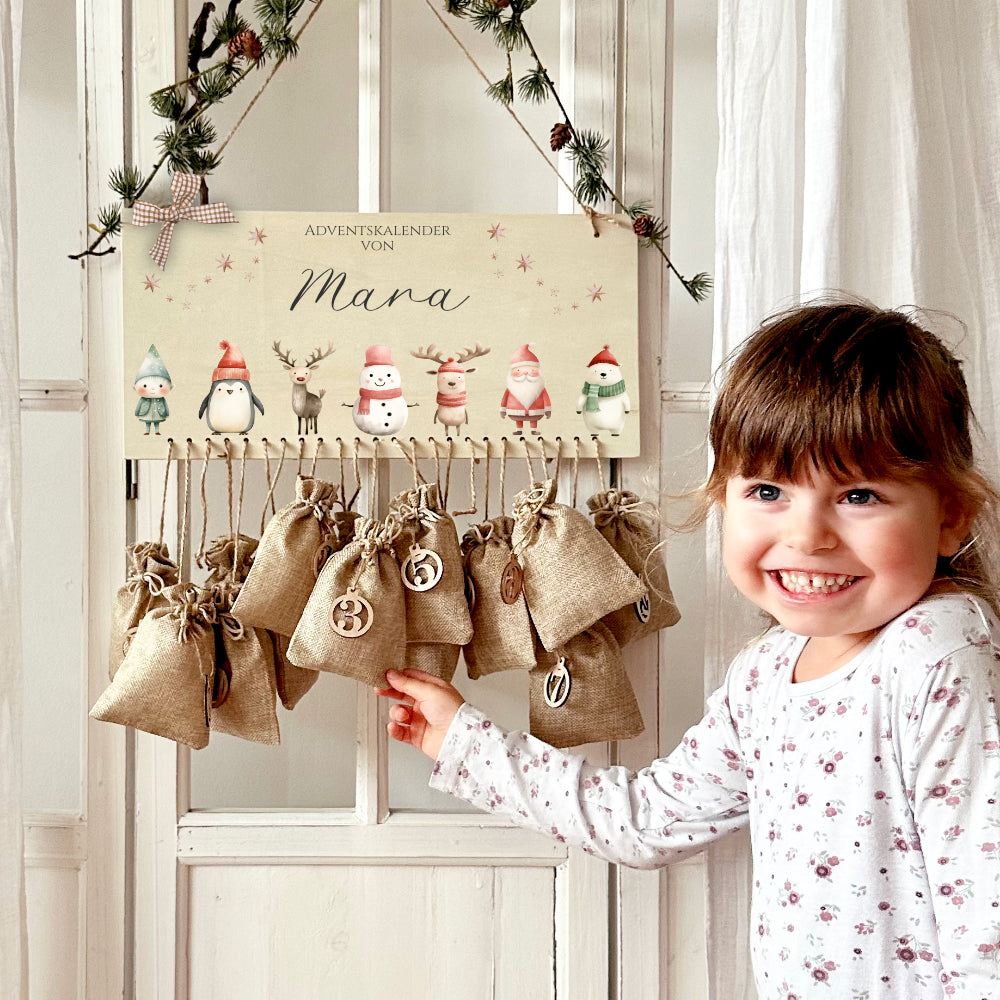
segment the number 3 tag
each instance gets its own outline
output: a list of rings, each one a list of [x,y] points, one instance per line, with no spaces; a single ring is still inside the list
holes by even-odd
[[[543,691],[545,703],[551,708],[556,709],[565,704],[568,699],[572,685],[572,679],[565,658],[561,656],[554,667],[549,671],[545,678]]]
[[[337,634],[347,638],[354,638],[364,635],[372,626],[374,617],[373,610],[369,602],[349,588],[347,593],[336,599],[332,604],[329,617],[329,624]]]

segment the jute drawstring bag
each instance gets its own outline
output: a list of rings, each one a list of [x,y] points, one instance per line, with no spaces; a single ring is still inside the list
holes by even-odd
[[[287,658],[298,667],[341,674],[371,686],[386,687],[385,669],[399,669],[405,665],[406,626],[404,589],[393,545],[399,531],[399,522],[391,514],[384,522],[361,517],[355,522],[354,539],[328,559],[309,598],[287,651]]]
[[[112,680],[125,657],[129,644],[143,616],[151,609],[165,605],[164,590],[178,583],[178,567],[169,557],[167,547],[162,541],[138,543],[127,547],[128,575],[125,584],[118,589],[113,606],[109,658],[109,676]]]
[[[129,645],[143,616],[153,608],[166,605],[162,594],[166,589],[178,583],[178,567],[170,558],[164,540],[171,460],[174,443],[172,437],[168,442],[161,506],[159,537],[157,542],[144,542],[126,546],[127,575],[125,584],[117,590],[113,606],[109,654],[109,677],[113,679],[125,656]]]
[[[545,649],[554,650],[613,611],[639,600],[645,591],[634,573],[583,513],[556,501],[557,480],[550,479],[516,495],[513,510],[512,553],[523,570],[523,588],[531,620]]]
[[[665,564],[658,550],[658,531],[655,507],[629,491],[610,489],[589,497],[587,503],[597,529],[638,577],[646,592],[643,598],[608,615],[603,620],[621,646],[679,622],[680,614],[673,597]]]
[[[608,628],[600,621],[570,640],[552,653],[539,647],[539,665],[529,674],[529,729],[532,734],[555,747],[577,746],[586,743],[634,738],[643,731],[644,725],[634,691],[625,671],[619,646]]]
[[[281,741],[276,713],[276,689],[274,648],[267,630],[247,628],[232,613],[238,585],[219,583],[210,590],[217,610],[214,622],[216,667],[226,678],[229,690],[223,693],[217,684],[215,705],[211,718],[211,729],[250,741],[274,746]]]
[[[473,628],[466,599],[461,551],[454,521],[441,504],[437,484],[424,482],[391,499],[389,511],[399,519],[400,531],[394,544],[404,588],[407,642],[447,643],[462,646],[471,640]]]
[[[213,626],[217,609],[210,592],[192,585],[178,584],[163,591],[165,605],[153,609],[141,620],[120,668],[112,681],[89,713],[92,718],[135,728],[200,749],[208,744],[215,663],[215,642]]]
[[[293,633],[325,559],[337,544],[337,536],[329,518],[330,507],[337,501],[338,488],[332,484],[304,476],[297,480],[295,500],[279,510],[267,525],[255,555],[253,566],[238,596],[232,612],[245,626],[265,629],[289,636]]]
[[[319,679],[319,671],[298,667],[287,659],[287,651],[291,638],[270,631],[263,633],[269,638],[274,657],[274,674],[277,693],[285,710],[292,710]]]
[[[206,586],[225,583],[234,580],[241,584],[245,581],[252,566],[259,543],[257,539],[240,534],[236,544],[231,536],[222,536],[214,541],[199,560],[200,565],[209,570]]]
[[[496,672],[515,669],[530,670],[536,665],[535,639],[523,591],[508,592],[509,602],[502,595],[504,572],[511,560],[511,534],[514,521],[510,518],[501,516],[469,528],[463,537],[461,546],[464,556],[467,598],[473,624],[473,637],[463,649],[469,678],[474,679]]]
[[[461,651],[461,646],[448,643],[408,643],[405,652],[405,666],[423,671],[434,676],[450,682],[454,676]]]

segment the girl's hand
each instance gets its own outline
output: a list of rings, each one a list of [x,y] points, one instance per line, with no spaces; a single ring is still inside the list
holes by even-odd
[[[401,672],[387,670],[386,677],[391,687],[376,690],[377,695],[402,702],[390,708],[390,721],[387,725],[388,734],[397,741],[410,744],[432,759],[436,760],[451,722],[464,701],[463,696],[450,684],[425,672],[413,668]]]

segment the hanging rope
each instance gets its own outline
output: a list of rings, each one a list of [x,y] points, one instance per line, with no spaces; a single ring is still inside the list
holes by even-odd
[[[276,511],[274,499],[274,495],[275,489],[280,478],[282,468],[284,463],[287,443],[286,439],[282,437],[281,442],[282,448],[276,472],[273,479],[271,478],[269,461],[266,463],[267,467],[267,476],[269,489],[265,502],[260,524],[260,534],[263,535],[269,505],[273,516]]]
[[[161,513],[159,533],[159,544],[162,548],[165,529],[165,516],[167,500],[171,458],[173,439],[168,437],[167,444],[167,452],[161,509]]]
[[[217,157],[222,153],[265,90],[285,60],[280,58],[274,66],[246,108],[233,126],[229,133],[216,152]],[[313,8],[294,37],[296,44],[325,0],[314,0]]]
[[[199,548],[196,557],[196,564],[204,569],[204,560],[206,548],[208,521],[208,513],[206,487],[206,479],[208,467],[212,452],[212,442],[210,438],[205,438],[206,448],[205,457],[200,482],[200,495],[202,511],[202,530]]]
[[[485,489],[484,512],[484,521],[489,521],[490,480],[490,469],[491,465],[488,436],[483,438],[486,450],[485,465]]]

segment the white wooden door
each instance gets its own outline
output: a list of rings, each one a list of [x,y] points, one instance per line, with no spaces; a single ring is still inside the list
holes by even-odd
[[[195,753],[141,733],[126,738],[102,730],[89,744],[91,872],[88,934],[90,996],[131,996],[161,1000],[345,997],[367,1000],[403,989],[413,998],[645,998],[661,995],[666,895],[660,874],[620,871],[556,843],[463,810],[426,789],[428,762],[385,741],[384,710],[368,690],[326,675],[295,712],[282,715],[283,746],[275,751],[215,736],[209,749]],[[264,209],[570,212],[574,204],[504,111],[483,96],[481,80],[426,4],[412,0],[326,0],[302,41],[300,58],[281,69],[227,149],[225,163],[211,180],[213,198]],[[564,0],[534,7],[530,31],[576,123],[611,137],[612,175],[627,199],[649,198],[656,214],[667,215],[671,5],[655,0]],[[155,0],[119,5],[80,0],[90,127],[88,153],[90,201],[104,203],[103,179],[125,151],[148,169],[160,123],[145,109],[145,95],[181,70],[188,28],[202,4]],[[624,485],[658,495],[663,414],[671,396],[662,371],[668,279],[657,256],[641,257],[640,317],[644,458],[623,463]],[[90,268],[91,456],[113,470],[120,372],[117,266],[112,262]],[[629,651],[628,666],[648,726],[645,735],[626,744],[586,748],[591,757],[641,766],[660,749],[659,650],[654,638]],[[464,693],[509,726],[526,724],[526,678],[505,677],[495,682],[458,680]],[[139,499],[129,505],[127,524],[136,539],[155,534],[160,516],[161,463],[142,463]],[[496,50],[461,21],[452,24],[473,56],[498,77],[505,67]],[[541,144],[559,113],[548,105],[518,110]],[[264,485],[259,468],[247,472],[247,525],[262,513]],[[208,470],[209,505],[218,527],[225,521],[222,467]],[[92,586],[107,590],[116,562],[92,545]],[[383,497],[406,482],[398,462],[379,469]],[[121,510],[115,476],[95,487],[94,501]],[[214,118],[224,136],[246,102],[243,95]],[[580,474],[580,495],[598,484],[595,468]],[[93,667],[90,694],[99,694],[103,671]],[[276,493],[290,495],[290,466]],[[94,592],[95,611],[106,610],[106,596]]]

